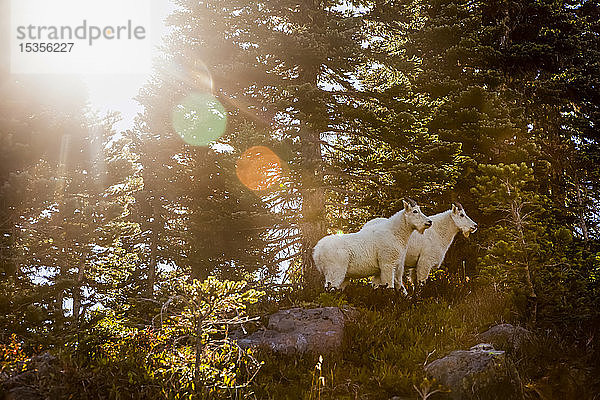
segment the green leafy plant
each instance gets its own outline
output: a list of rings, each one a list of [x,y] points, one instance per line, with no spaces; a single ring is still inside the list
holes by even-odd
[[[243,281],[221,281],[212,276],[205,280],[179,283],[175,285],[176,292],[165,302],[159,315],[161,328],[172,339],[173,355],[179,355],[179,359],[174,364],[183,371],[186,376],[193,376],[192,391],[200,392],[207,396],[220,396],[231,391],[239,391],[248,387],[248,383],[253,379],[261,365],[252,355],[252,351],[242,349],[233,341],[228,338],[229,328],[252,321],[244,313],[248,305],[257,302],[264,293],[247,287],[247,283]]]

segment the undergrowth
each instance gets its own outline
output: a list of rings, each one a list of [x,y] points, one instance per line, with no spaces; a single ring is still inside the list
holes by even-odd
[[[342,293],[327,293],[320,296],[320,304],[324,306],[353,306],[359,310],[357,318],[346,325],[343,351],[336,355],[325,355],[320,367],[322,385],[319,389],[320,399],[386,399],[397,396],[416,398],[418,389],[429,385],[423,373],[423,364],[446,354],[452,350],[469,347],[476,344],[476,335],[496,323],[511,321],[514,315],[506,295],[488,290],[472,292],[469,288],[457,286],[450,283],[419,296],[406,298],[394,291],[383,289],[373,289],[365,285],[352,285]],[[268,399],[309,399],[314,393],[312,386],[315,365],[319,363],[319,355],[283,356],[264,353],[259,356],[265,363],[253,384],[257,397]],[[439,295],[445,291],[449,296]]]
[[[280,355],[261,350],[248,354],[234,347],[219,346],[220,352],[209,352],[211,346],[206,346],[202,356],[208,369],[220,372],[210,381],[224,380],[223,389],[206,392],[206,381],[193,380],[193,361],[190,353],[186,363],[175,363],[173,356],[181,357],[183,348],[191,351],[189,340],[179,341],[175,347],[170,336],[150,328],[133,328],[112,324],[110,329],[101,324],[79,336],[76,348],[65,347],[29,366],[30,353],[16,337],[0,347],[0,399],[4,390],[17,385],[54,398],[99,398],[244,399],[389,399],[395,396],[405,399],[446,399],[445,388],[425,377],[423,365],[458,349],[466,349],[478,343],[477,335],[494,325],[505,322],[522,325],[521,312],[513,295],[446,275],[436,276],[421,289],[406,297],[394,290],[374,289],[367,283],[352,284],[343,292],[326,292],[312,298],[299,291],[290,291],[264,296],[262,301],[248,306],[248,315],[261,315],[261,321],[244,324],[249,332],[267,324],[268,315],[285,308],[331,306],[356,308],[353,319],[345,324],[343,349],[335,354]],[[577,337],[586,339],[575,342],[556,330],[535,330],[534,339],[516,353],[506,349],[521,376],[526,400],[567,399],[592,399],[599,391],[597,357],[598,341],[592,323],[581,327]],[[40,364],[47,371],[35,374],[18,372],[40,368]],[[17,374],[19,382],[8,378]]]

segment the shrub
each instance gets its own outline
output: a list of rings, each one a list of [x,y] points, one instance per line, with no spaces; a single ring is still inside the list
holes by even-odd
[[[8,391],[27,386],[34,395],[44,398],[57,398],[86,399],[90,398],[133,399],[163,398],[170,399],[210,399],[247,398],[253,394],[248,384],[259,370],[260,364],[253,355],[252,351],[239,348],[227,335],[229,326],[248,320],[244,313],[246,306],[257,301],[262,293],[251,289],[245,290],[246,282],[220,281],[211,277],[204,281],[180,284],[173,296],[163,308],[163,313],[156,319],[163,321],[157,326],[129,326],[128,321],[108,312],[87,330],[81,332],[63,347],[54,351],[55,355],[44,369],[40,371],[38,358],[27,358],[15,336],[12,343],[0,347],[4,389]]]

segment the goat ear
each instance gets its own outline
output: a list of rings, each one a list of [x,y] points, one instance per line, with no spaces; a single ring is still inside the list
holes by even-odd
[[[401,200],[403,201],[404,209],[407,211],[411,210],[410,209],[410,204],[405,200]]]
[[[457,206],[453,203],[452,206],[452,211],[454,214],[458,213],[459,210]]]

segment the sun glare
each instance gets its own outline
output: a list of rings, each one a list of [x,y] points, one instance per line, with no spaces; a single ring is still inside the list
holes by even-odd
[[[70,81],[62,78],[72,76],[72,85],[63,86],[58,95],[66,95],[79,89],[81,81],[86,86],[91,107],[101,113],[119,111],[124,119],[116,129],[129,129],[132,125],[135,116],[142,108],[134,99],[143,85],[148,81],[152,71],[152,59],[159,55],[159,46],[168,29],[165,25],[165,18],[177,7],[171,1],[147,0],[132,0],[127,2],[112,0],[101,2],[86,0],[55,0],[51,2],[39,0],[13,0],[11,4],[11,59],[11,69],[18,80],[20,74],[38,74],[41,81],[54,81],[53,74],[62,81]],[[32,48],[30,42],[47,43],[57,47],[62,43],[74,43],[70,52],[41,51]],[[46,85],[40,85],[40,91],[46,90]]]
[[[13,73],[56,74],[66,74],[149,73],[151,69],[151,37],[154,26],[151,16],[151,5],[143,0],[107,0],[100,2],[89,0],[14,0],[11,4],[11,69]]]

